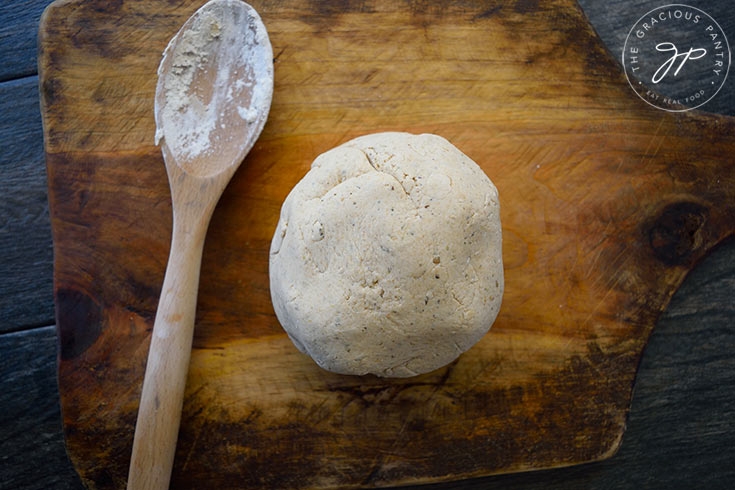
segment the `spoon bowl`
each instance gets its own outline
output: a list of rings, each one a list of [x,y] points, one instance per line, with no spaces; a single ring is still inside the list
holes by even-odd
[[[209,176],[239,164],[251,148],[264,126],[271,103],[273,83],[273,54],[266,30],[257,12],[248,5],[238,0],[218,0],[209,2],[190,17],[169,43],[159,67],[155,101],[156,139],[161,142],[164,156],[168,166],[171,159],[190,175]]]
[[[156,142],[160,144],[167,171],[173,204],[173,227],[171,249],[154,324],[135,431],[127,488],[131,490],[167,489],[169,485],[177,439],[192,343],[201,260],[206,232],[215,206],[230,179],[261,133],[269,112],[273,89],[273,69],[272,50],[265,27],[256,11],[241,0],[211,0],[192,15],[168,44],[159,67],[155,99]]]

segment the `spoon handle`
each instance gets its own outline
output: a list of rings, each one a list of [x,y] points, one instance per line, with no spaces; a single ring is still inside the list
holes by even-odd
[[[174,458],[192,344],[201,261],[206,225],[200,226],[201,230],[181,230],[186,227],[177,225],[174,218],[174,230],[170,254],[153,329],[137,420],[127,486],[127,490],[168,490]]]

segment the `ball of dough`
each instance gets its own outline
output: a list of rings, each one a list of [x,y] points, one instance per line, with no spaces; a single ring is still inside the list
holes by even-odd
[[[297,348],[312,357],[322,368],[338,373],[360,375],[369,373],[386,377],[406,377],[428,372],[451,362],[477,342],[487,332],[498,314],[504,287],[498,195],[495,187],[479,166],[442,137],[429,134],[416,135],[391,132],[358,137],[315,158],[310,170],[285,199],[270,251],[270,283],[272,300],[277,317]]]

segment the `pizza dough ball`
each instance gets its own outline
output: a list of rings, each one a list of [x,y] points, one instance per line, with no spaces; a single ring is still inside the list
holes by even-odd
[[[270,251],[270,281],[272,300],[279,321],[298,349],[309,355],[324,369],[343,374],[407,377],[431,371],[449,363],[475,344],[488,330],[499,312],[504,285],[498,196],[496,188],[478,165],[443,138],[432,134],[380,133],[356,138],[317,157],[310,170],[285,199]]]

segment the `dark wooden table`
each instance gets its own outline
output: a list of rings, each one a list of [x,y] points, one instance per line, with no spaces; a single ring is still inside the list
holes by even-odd
[[[65,454],[58,400],[52,274],[53,255],[47,205],[45,169],[36,72],[36,32],[40,15],[50,0],[18,0],[0,3],[0,162],[3,173],[0,189],[0,489],[76,489],[82,487]],[[735,479],[735,289],[735,240],[731,239],[719,247],[690,274],[661,317],[641,361],[626,432],[619,452],[607,461],[574,467],[432,485],[420,488],[731,488]],[[666,2],[619,0],[579,0],[588,16],[616,60],[630,27],[643,13]],[[735,15],[730,0],[688,1],[690,5],[704,9],[720,23],[731,41],[735,43]],[[735,116],[735,74],[731,74],[721,92],[704,109]]]

